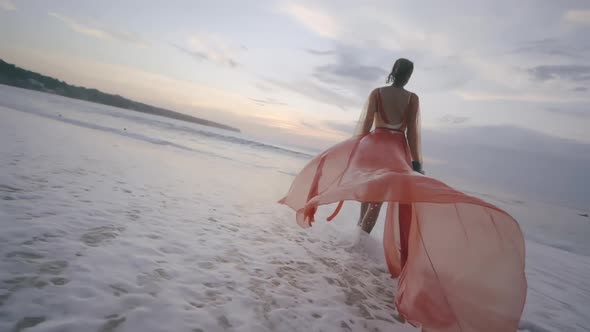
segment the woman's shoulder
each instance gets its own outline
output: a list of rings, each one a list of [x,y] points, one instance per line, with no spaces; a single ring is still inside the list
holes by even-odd
[[[402,89],[407,92],[412,98],[418,98],[418,96],[415,92],[408,90],[404,88]]]
[[[376,94],[377,93],[383,88],[385,87],[377,87],[375,88],[372,90],[371,90],[370,94],[371,96]]]
[[[396,87],[392,85],[386,85],[384,86],[380,86],[373,89],[373,91],[382,90],[386,90],[390,89],[393,90],[400,90],[406,92],[410,94],[415,94],[413,95],[417,94],[405,88]]]
[[[418,101],[419,99],[418,95],[414,92],[406,89],[404,88],[403,90],[407,92],[409,96],[411,102],[412,100],[414,101]]]
[[[386,90],[390,89],[401,90],[405,92],[409,95],[410,99],[417,101],[419,100],[418,94],[412,91],[411,91],[404,88],[400,88],[389,85],[385,85],[387,86],[380,86],[375,88],[371,91],[370,96],[374,96],[376,94],[381,92],[381,90]]]

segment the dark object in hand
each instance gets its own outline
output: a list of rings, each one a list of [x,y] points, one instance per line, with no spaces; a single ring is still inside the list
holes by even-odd
[[[425,174],[424,170],[422,168],[422,164],[418,161],[412,161],[412,168],[413,170],[422,174]]]

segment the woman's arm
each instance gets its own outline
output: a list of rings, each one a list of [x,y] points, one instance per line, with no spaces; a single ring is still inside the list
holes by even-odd
[[[363,135],[364,135],[368,134],[371,130],[373,125],[375,112],[377,106],[375,93],[376,95],[377,91],[376,89],[371,92],[369,98],[366,113],[366,115],[363,121],[362,134]]]
[[[419,100],[418,96],[412,93],[410,99],[410,103],[408,111],[407,126],[406,132],[408,143],[410,149],[412,160],[421,164],[422,164],[423,160],[422,161],[421,147],[419,105]]]

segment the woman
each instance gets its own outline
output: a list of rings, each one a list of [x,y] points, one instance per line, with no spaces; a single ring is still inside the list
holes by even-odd
[[[422,167],[422,158],[420,150],[420,132],[418,111],[419,107],[419,100],[417,95],[404,89],[413,72],[413,63],[407,59],[401,58],[395,62],[386,82],[393,85],[376,89],[369,96],[368,109],[373,111],[365,112],[361,134],[365,135],[369,133],[374,122],[375,128],[405,132],[409,146],[413,170],[424,174]],[[358,225],[366,232],[370,233],[374,226],[378,217],[381,206],[380,202],[374,203],[362,203]],[[409,205],[403,204],[400,208],[402,216],[404,220],[400,220],[400,227],[405,230],[404,226],[409,226]],[[402,261],[405,255],[402,252]]]
[[[354,200],[362,202],[360,225],[367,233],[373,228],[382,202],[388,202],[383,239],[386,260],[391,276],[399,278],[395,301],[398,312],[410,323],[421,326],[426,331],[476,331],[481,332],[516,331],[522,312],[526,295],[526,281],[524,273],[524,241],[518,223],[507,213],[488,203],[455,190],[441,182],[423,175],[420,149],[419,102],[416,95],[403,89],[412,74],[413,64],[408,60],[399,58],[394,65],[388,79],[392,86],[375,89],[370,95],[355,135],[351,138],[330,148],[310,161],[295,179],[288,193],[280,202],[295,210],[297,223],[303,227],[311,227],[318,205],[340,202],[328,220],[332,220],[341,208],[344,200]]]

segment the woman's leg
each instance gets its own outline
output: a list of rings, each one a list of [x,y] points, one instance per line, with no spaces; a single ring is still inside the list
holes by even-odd
[[[400,249],[401,267],[403,268],[407,260],[408,256],[409,237],[412,218],[412,204],[399,204],[399,217],[400,239],[400,243],[401,251]]]
[[[357,226],[361,227],[362,223],[363,220],[368,208],[370,203],[362,202],[361,205],[360,210],[360,214],[359,219],[357,225]]]
[[[365,232],[370,233],[374,226],[376,222],[379,215],[380,210],[382,203],[362,203],[367,204],[365,208],[365,212],[360,225]],[[361,210],[363,208],[361,205]]]

